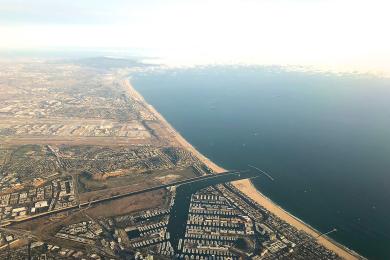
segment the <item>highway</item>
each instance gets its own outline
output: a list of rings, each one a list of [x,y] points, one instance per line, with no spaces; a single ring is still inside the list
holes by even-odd
[[[0,227],[4,227],[9,225],[13,223],[19,223],[32,220],[38,218],[55,214],[68,211],[74,209],[83,209],[83,208],[110,201],[126,197],[140,194],[174,186],[180,186],[178,185],[188,184],[200,181],[210,180],[212,179],[225,177],[231,175],[237,175],[238,178],[245,179],[250,177],[240,175],[244,173],[247,173],[247,171],[228,171],[223,173],[215,174],[205,175],[178,181],[167,184],[161,185],[156,186],[136,191],[129,192],[104,198],[93,200],[76,205],[55,210],[49,211],[34,215],[21,219],[11,220],[5,221],[0,223]]]

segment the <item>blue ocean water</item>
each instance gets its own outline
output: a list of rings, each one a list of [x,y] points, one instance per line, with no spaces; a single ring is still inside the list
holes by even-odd
[[[358,74],[343,75],[309,72],[290,71],[277,67],[243,67],[215,66],[189,69],[159,70],[132,75],[132,82],[135,88],[190,142],[206,156],[227,169],[245,169],[249,163],[265,170],[275,178],[273,182],[266,178],[257,179],[254,184],[262,192],[290,212],[324,233],[336,226],[338,232],[331,234],[332,238],[371,259],[390,259],[390,79]]]

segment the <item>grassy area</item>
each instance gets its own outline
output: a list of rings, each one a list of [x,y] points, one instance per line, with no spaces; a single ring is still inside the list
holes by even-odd
[[[91,173],[87,172],[83,172],[78,176],[77,180],[79,193],[89,192],[131,185],[135,185],[139,184],[148,183],[155,184],[155,185],[172,182],[181,179],[191,178],[196,176],[194,171],[191,167],[183,169],[165,170],[150,171],[139,173],[131,173],[124,176],[111,177],[107,179],[103,180],[98,180],[94,179]]]

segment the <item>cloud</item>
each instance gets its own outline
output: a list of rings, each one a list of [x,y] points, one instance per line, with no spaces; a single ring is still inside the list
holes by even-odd
[[[390,18],[387,14],[390,5],[387,1],[377,0],[365,1],[353,0],[273,0],[223,0],[206,1],[202,0],[180,1],[176,0],[164,1],[151,0],[139,1],[63,1],[38,0],[34,1],[14,1],[0,5],[0,33],[4,36],[0,44],[0,48],[78,48],[123,48],[148,50],[153,55],[157,55],[175,63],[240,62],[265,64],[300,65],[315,65],[342,68],[390,71],[390,36],[386,33]],[[26,6],[20,3],[27,2]]]

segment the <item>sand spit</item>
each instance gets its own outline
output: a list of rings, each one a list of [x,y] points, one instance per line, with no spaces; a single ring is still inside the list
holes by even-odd
[[[302,230],[308,233],[314,237],[318,237],[321,233],[286,211],[267,197],[257,190],[249,180],[241,180],[233,182],[233,185],[246,195],[275,215],[299,230]],[[139,101],[144,103],[145,107],[147,107],[154,116],[159,119],[173,136],[177,142],[191,152],[201,161],[216,173],[227,171],[225,169],[217,165],[198,151],[177,132],[154,107],[147,103],[144,99],[132,86],[129,80],[124,80],[123,83],[131,96]],[[353,251],[336,242],[325,236],[320,237],[316,240],[325,247],[335,252],[340,256],[347,260],[352,259],[365,259]]]

